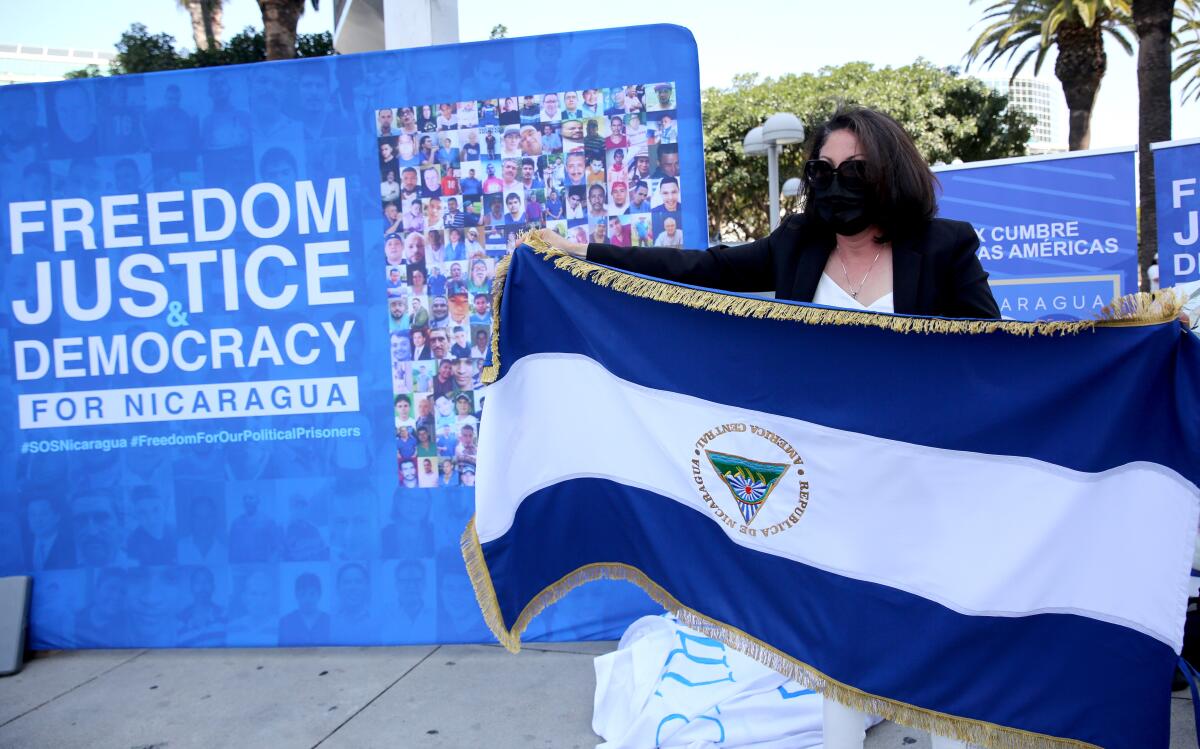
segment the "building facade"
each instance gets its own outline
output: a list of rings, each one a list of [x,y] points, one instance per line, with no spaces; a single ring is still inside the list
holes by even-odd
[[[56,81],[63,79],[66,73],[93,65],[106,72],[111,61],[115,57],[114,53],[91,50],[68,49],[16,44],[0,44],[0,85]]]
[[[455,43],[459,41],[457,0],[334,0],[334,45],[339,54]]]
[[[1009,104],[1037,118],[1028,145],[1029,153],[1033,155],[1062,152],[1067,150],[1062,128],[1066,113],[1060,90],[1049,83],[1034,78],[1016,78],[1011,81],[1007,79],[983,80],[990,88],[1009,97]]]

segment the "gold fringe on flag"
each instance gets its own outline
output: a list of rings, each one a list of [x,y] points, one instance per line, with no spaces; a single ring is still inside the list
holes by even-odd
[[[492,303],[492,317],[490,341],[492,364],[483,368],[481,372],[481,381],[487,385],[499,378],[500,364],[499,337],[501,310],[501,299],[512,255],[506,255],[497,264],[493,282]],[[529,239],[528,235],[523,239]]]
[[[1101,749],[1095,744],[1035,733],[992,723],[953,716],[871,694],[838,681],[737,628],[709,617],[684,605],[639,569],[622,563],[594,563],[578,568],[544,589],[525,606],[510,629],[505,623],[472,518],[461,538],[462,553],[484,620],[501,645],[514,654],[520,651],[522,634],[533,619],[572,590],[588,582],[602,579],[627,581],[636,585],[683,624],[725,644],[769,668],[843,705],[907,726],[992,749]]]
[[[1099,313],[1098,319],[1073,321],[1034,321],[954,319],[899,315],[801,305],[683,286],[665,281],[643,277],[574,257],[549,245],[535,230],[525,233],[519,241],[559,269],[603,287],[632,296],[735,316],[798,322],[817,325],[850,325],[879,328],[902,333],[947,334],[981,334],[1001,332],[1025,336],[1061,336],[1093,330],[1097,327],[1122,327],[1160,324],[1177,319],[1183,308],[1183,299],[1170,288],[1149,293],[1141,292],[1116,298]],[[492,364],[484,368],[481,375],[483,383],[493,383],[500,375],[499,333],[501,300],[511,256],[506,256],[498,262],[493,287],[493,315],[491,337]]]
[[[967,320],[897,315],[882,313],[813,307],[680,286],[670,282],[646,278],[574,257],[552,247],[535,232],[528,232],[521,241],[558,268],[602,286],[634,296],[737,316],[792,321],[822,325],[832,324],[877,327],[904,333],[960,333],[975,334],[1002,331],[1018,335],[1065,335],[1090,330],[1097,326],[1158,324],[1177,318],[1182,308],[1182,300],[1170,289],[1118,297],[1103,310],[1098,320],[1063,321]]]
[[[1115,298],[1111,303],[1102,309],[1098,315],[1098,325],[1104,327],[1121,327],[1161,323],[1176,320],[1183,311],[1185,300],[1173,287],[1149,292],[1140,292]]]

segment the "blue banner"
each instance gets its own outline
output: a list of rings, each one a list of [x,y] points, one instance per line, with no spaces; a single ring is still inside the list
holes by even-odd
[[[694,39],[680,26],[650,26],[296,61],[0,88],[0,185],[3,297],[0,313],[0,573],[35,575],[31,640],[35,648],[250,646],[488,641],[460,555],[459,537],[471,514],[484,391],[479,374],[489,348],[495,267],[523,231],[541,226],[636,246],[674,232],[704,237],[706,220],[698,74]],[[551,639],[615,637],[632,618],[654,608],[635,588],[614,584],[564,604],[534,635]]]
[[[990,275],[990,282],[1004,318],[1029,321],[1089,319],[1117,296],[1137,290],[1137,241],[1134,154],[1132,148],[1117,151],[1085,152],[974,163],[934,169],[944,189],[940,201],[940,216],[972,222],[980,239],[980,261]]]
[[[1163,288],[1200,280],[1200,188],[1197,181],[1200,176],[1200,140],[1153,143],[1152,148],[1155,164],[1157,231],[1160,283]]]
[[[1192,330],[1200,334],[1200,182],[1200,139],[1152,144],[1152,149],[1155,162],[1156,204],[1160,284],[1163,288],[1174,287],[1186,298],[1185,305],[1192,322]]]

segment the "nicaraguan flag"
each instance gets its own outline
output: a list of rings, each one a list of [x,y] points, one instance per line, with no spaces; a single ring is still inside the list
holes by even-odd
[[[485,617],[501,641],[513,651],[530,619],[573,587],[601,576],[635,581],[685,622],[840,702],[904,723],[987,746],[1167,748],[1171,677],[1180,650],[1200,495],[1200,341],[1183,332],[1163,298],[1118,324],[963,321],[859,313],[708,291],[628,274],[554,253],[544,247],[519,249],[496,277],[500,287],[473,523],[464,534],[463,549]]]

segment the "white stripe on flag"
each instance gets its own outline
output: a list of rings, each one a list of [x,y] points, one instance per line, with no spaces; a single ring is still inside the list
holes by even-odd
[[[1173,471],[1153,463],[1134,463],[1094,475],[1024,457],[1000,456],[912,445],[648,388],[619,379],[587,357],[573,354],[539,354],[520,359],[488,392],[486,425],[521,425],[501,433],[487,429],[480,441],[476,528],[483,543],[506,533],[522,500],[536,490],[571,478],[599,477],[646,489],[690,506],[718,522],[717,511],[700,495],[697,477],[735,528],[725,528],[733,542],[860,580],[875,582],[919,595],[968,615],[1016,616],[1039,612],[1070,612],[1132,627],[1179,649],[1198,508],[1196,487]],[[754,425],[782,438],[802,457],[803,478],[792,464],[748,527],[778,530],[767,537],[740,532],[737,502],[703,453],[712,450],[761,461],[790,464],[786,450],[764,433],[730,431],[699,447],[700,436],[724,424]],[[803,481],[809,482],[807,504],[797,522],[794,518]],[[693,476],[693,459],[699,454],[701,476]]]

